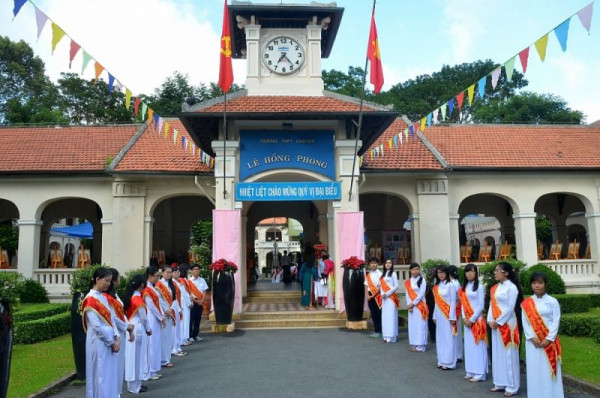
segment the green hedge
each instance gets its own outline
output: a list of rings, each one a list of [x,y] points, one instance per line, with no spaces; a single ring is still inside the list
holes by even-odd
[[[71,316],[70,312],[65,312],[50,317],[23,322],[14,324],[14,343],[19,344],[30,344],[50,339],[71,332]]]
[[[531,275],[535,272],[540,272],[546,275],[547,281],[546,292],[551,295],[565,294],[566,292],[565,284],[560,275],[544,264],[537,264],[523,270],[521,273],[520,278],[522,289],[524,294],[529,295],[533,294],[530,281]]]
[[[593,314],[568,314],[561,317],[559,333],[570,336],[587,337],[596,337],[597,341],[600,334],[600,316]]]
[[[40,304],[28,306],[23,306],[23,308],[13,314],[13,322],[18,323],[22,323],[28,321],[49,317],[69,311],[70,307],[70,304],[53,304],[49,303],[47,304]]]
[[[591,302],[589,295],[583,294],[559,294],[551,296],[557,299],[560,305],[561,309],[561,313],[565,314],[574,313],[585,313],[589,311]]]
[[[590,294],[591,306],[596,308],[600,307],[600,294]]]

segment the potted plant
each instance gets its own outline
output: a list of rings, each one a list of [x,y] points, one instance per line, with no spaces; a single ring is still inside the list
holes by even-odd
[[[211,264],[210,269],[212,273],[211,289],[216,323],[218,325],[228,325],[232,323],[233,310],[235,293],[234,273],[238,270],[238,266],[231,261],[222,258]]]
[[[86,334],[83,328],[82,315],[81,308],[83,300],[91,288],[92,277],[96,269],[103,266],[96,264],[91,266],[79,269],[72,275],[71,284],[72,301],[71,310],[71,329],[72,343],[75,365],[77,374],[76,378],[79,380],[85,380],[86,374],[86,369],[85,365],[86,357],[86,353],[85,349],[86,343]]]
[[[19,302],[19,290],[22,283],[22,275],[15,272],[0,272],[0,396],[4,397],[7,393],[9,381],[11,359],[12,353],[13,330],[12,317],[12,307]]]
[[[344,270],[342,285],[347,318],[348,322],[357,322],[363,320],[363,315],[365,296],[364,284],[365,278],[364,271],[365,261],[354,256],[342,261],[342,266]]]

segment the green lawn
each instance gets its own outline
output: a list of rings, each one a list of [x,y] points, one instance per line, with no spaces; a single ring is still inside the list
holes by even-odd
[[[47,341],[34,344],[26,345],[21,344],[13,346],[13,350],[10,379],[8,393],[8,398],[14,398],[25,397],[72,371],[75,370],[70,333]]]
[[[600,369],[600,345],[594,338],[588,337],[581,337],[559,336],[562,344],[562,369],[564,373],[571,375],[577,378],[585,380],[596,384],[600,384],[600,372],[597,370]]]

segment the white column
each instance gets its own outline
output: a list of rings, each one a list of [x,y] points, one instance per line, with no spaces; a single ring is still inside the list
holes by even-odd
[[[39,263],[40,243],[40,237],[41,227],[43,223],[41,220],[33,219],[18,219],[19,232],[18,251],[19,256],[18,271],[26,278],[33,278],[33,271],[38,268]]]
[[[149,265],[145,262],[144,243],[144,216],[146,189],[144,184],[140,182],[130,181],[115,181],[113,184],[113,228],[112,232],[113,238],[113,249],[111,266],[123,271]]]
[[[112,258],[113,254],[112,247],[113,238],[112,233],[112,220],[103,218],[100,222],[102,226],[102,251],[101,264],[112,264]]]
[[[535,221],[536,216],[535,212],[528,213],[524,212],[512,214],[513,216],[515,227],[515,235],[517,254],[517,259],[526,263],[529,267],[538,263],[537,256],[537,245]]]
[[[457,214],[451,214],[449,218],[450,223],[450,227],[451,259],[451,264],[459,265],[461,261],[460,254],[460,248],[459,225],[459,220],[460,216]]]
[[[419,214],[414,212],[411,216],[411,256],[413,262],[421,263],[421,256],[420,241],[419,239],[420,235]]]
[[[226,145],[221,141],[212,141],[212,147],[216,154],[214,171],[215,185],[215,209],[220,210],[231,210],[235,208],[234,195],[234,187],[236,172],[238,166],[237,161],[239,157],[238,151],[239,147],[239,141],[227,141]],[[223,184],[225,184],[225,189],[226,193],[224,194]]]
[[[451,260],[451,244],[450,223],[445,221],[449,218],[448,189],[448,183],[447,179],[440,177],[441,178],[417,180],[417,186],[418,202],[420,218],[419,220],[420,226],[419,242],[421,249],[421,261],[432,259],[438,259]]]
[[[144,261],[145,266],[150,264],[150,259],[152,254],[153,236],[153,225],[155,221],[154,217],[148,216],[144,216],[144,250],[143,255]]]
[[[600,258],[600,213],[586,213],[585,216],[587,220],[588,231],[590,248],[591,252],[591,258],[596,260]]]

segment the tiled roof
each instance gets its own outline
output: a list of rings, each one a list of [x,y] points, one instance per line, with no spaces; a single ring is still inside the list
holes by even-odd
[[[568,125],[449,125],[429,128],[425,130],[424,134],[452,168],[467,167],[498,168],[600,168],[600,126]]]
[[[328,96],[240,96],[227,101],[227,113],[244,112],[270,112],[274,113],[287,112],[356,112],[360,110],[359,102],[352,100],[344,100]],[[224,103],[220,102],[210,106],[197,110],[197,112],[224,112]],[[377,109],[364,104],[363,109],[366,111],[376,111]]]
[[[442,170],[442,166],[430,151],[429,151],[418,137],[411,138],[410,134],[408,140],[403,139],[401,146],[399,139],[396,147],[389,148],[389,140],[399,133],[404,131],[407,126],[403,120],[398,118],[386,130],[364,154],[363,165],[363,169],[368,170]],[[383,156],[376,156],[371,159],[371,149],[378,147],[382,143],[384,147]]]
[[[133,125],[121,126],[91,126],[47,127],[16,127],[0,128],[0,173],[42,173],[105,172],[107,159],[114,158],[138,130],[139,126]]]
[[[156,132],[152,124],[147,128],[123,157],[114,170],[118,172],[163,172],[186,173],[211,173],[212,171],[209,166],[201,162],[198,156],[199,152],[198,148],[195,157],[190,150],[184,150],[181,141],[181,135],[185,136],[191,144],[191,138],[184,127],[179,120],[175,119],[164,119],[170,124],[170,138],[168,139]],[[177,144],[173,144],[172,137],[173,128],[178,130],[179,134]]]
[[[275,218],[270,218],[264,219],[259,222],[259,225],[274,225],[272,224],[278,225],[282,225],[287,224],[287,218],[285,217],[273,217]]]

